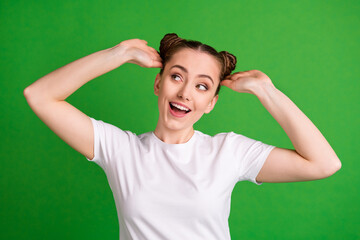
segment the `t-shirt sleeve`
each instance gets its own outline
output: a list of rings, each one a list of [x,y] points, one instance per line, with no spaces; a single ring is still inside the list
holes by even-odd
[[[231,132],[229,137],[231,138],[232,142],[232,146],[235,150],[235,159],[237,163],[238,169],[237,167],[238,175],[238,181],[249,181],[261,186],[262,183],[256,181],[256,178],[271,151],[275,146],[264,143],[260,141],[255,140],[240,134],[238,134]]]
[[[130,133],[128,131],[124,131],[113,125],[90,117],[93,126],[94,136],[94,155],[93,159],[85,158],[89,161],[97,163],[106,173],[106,168],[115,160],[116,156],[129,146],[130,137]]]

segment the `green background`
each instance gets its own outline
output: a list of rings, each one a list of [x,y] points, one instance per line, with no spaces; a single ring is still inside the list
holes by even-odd
[[[235,71],[258,69],[267,74],[278,89],[288,96],[313,122],[326,138],[342,162],[342,169],[329,178],[315,181],[287,183],[268,183],[258,186],[250,182],[240,182],[234,187],[229,222],[232,239],[360,239],[359,182],[359,83],[360,1],[354,1],[216,1],[42,1],[8,1],[0,1],[0,68],[1,135],[0,200],[0,239],[118,239],[118,222],[112,193],[103,170],[70,147],[53,133],[32,111],[23,95],[23,90],[37,79],[66,64],[97,51],[111,47],[126,39],[139,38],[147,40],[149,45],[158,49],[161,38],[167,33],[176,32],[180,37],[202,41],[220,51],[225,50],[237,55],[238,63]],[[155,130],[158,114],[156,97],[153,93],[153,82],[158,69],[142,68],[133,64],[126,64],[86,84],[66,100],[89,116],[138,133]],[[195,128],[210,135],[222,132],[233,131],[278,147],[294,149],[291,142],[281,127],[261,104],[255,95],[237,93],[223,86],[216,108],[196,124]]]

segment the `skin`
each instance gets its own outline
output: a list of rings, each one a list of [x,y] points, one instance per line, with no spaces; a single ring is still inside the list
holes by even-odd
[[[220,65],[216,59],[210,55],[203,52],[185,48],[175,53],[165,67],[162,76],[157,73],[154,86],[154,93],[158,96],[159,118],[154,134],[160,139],[165,142],[174,144],[179,143],[183,143],[189,140],[194,133],[193,125],[202,117],[204,113],[209,113],[214,107],[218,99],[218,95],[214,96],[218,85],[220,81],[218,77],[220,73]],[[176,117],[170,114],[169,106],[169,102],[177,102],[185,105],[192,110],[181,118]],[[178,67],[172,67],[176,65],[184,66],[187,72]],[[211,79],[204,77],[199,77],[202,73],[211,77]]]
[[[131,39],[122,42],[111,48],[99,51],[72,62],[50,73],[39,79],[25,89],[24,94],[29,105],[37,116],[56,134],[73,148],[88,158],[93,160],[94,154],[94,136],[92,123],[88,116],[65,101],[67,97],[89,81],[126,63],[131,63],[148,68],[162,68],[162,60],[157,51],[148,45],[145,40],[137,39]],[[220,84],[240,93],[249,93],[255,95],[261,103],[280,125],[286,133],[295,149],[275,148],[271,151],[256,179],[260,182],[290,182],[316,180],[331,176],[341,168],[341,163],[335,152],[322,134],[310,120],[285,94],[278,90],[266,74],[258,70],[248,70],[234,73],[226,77]],[[218,96],[213,97],[220,80],[215,76],[219,76],[220,66],[212,56],[201,52],[187,49],[178,51],[166,65],[162,77],[158,74],[155,79],[154,92],[158,97],[159,115],[159,120],[154,132],[162,141],[172,144],[183,143],[189,140],[194,133],[193,124],[199,120],[204,113],[209,113],[215,106]],[[184,104],[193,110],[188,115],[180,119],[169,115],[168,106],[169,101],[176,101]],[[178,64],[187,68],[188,73],[175,69],[170,70],[171,66]],[[214,82],[213,86],[209,79],[196,77],[199,74],[205,74],[211,77]],[[204,92],[201,84],[207,84],[208,90]],[[172,78],[173,73],[179,75]]]
[[[238,72],[231,75],[221,82],[222,85],[226,86],[239,93],[249,93],[254,95],[259,99],[261,103],[281,126],[286,133],[293,145],[295,149],[288,149],[276,147],[269,154],[262,168],[256,178],[257,182],[290,182],[307,181],[321,179],[331,176],[341,168],[341,163],[335,152],[322,134],[311,121],[286,95],[276,88],[269,77],[264,73],[258,70],[250,70],[248,71]]]

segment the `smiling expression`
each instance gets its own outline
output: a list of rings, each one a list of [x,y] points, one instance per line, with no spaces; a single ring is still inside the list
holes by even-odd
[[[212,56],[206,53],[191,49],[186,48],[176,52],[166,64],[162,76],[159,73],[156,77],[154,87],[154,93],[158,96],[159,118],[159,125],[169,130],[179,130],[192,128],[193,124],[199,120],[204,113],[209,113],[213,108],[219,96],[214,96],[219,83],[220,67],[220,63]]]

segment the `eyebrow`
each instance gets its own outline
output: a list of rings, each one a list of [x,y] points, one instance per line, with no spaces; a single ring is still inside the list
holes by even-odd
[[[180,65],[175,65],[170,68],[171,69],[176,67],[179,68],[185,72],[188,73],[187,69],[184,67]],[[213,79],[209,76],[205,74],[200,74],[196,76],[200,77],[204,77],[209,79],[212,81],[213,85],[214,83]]]

